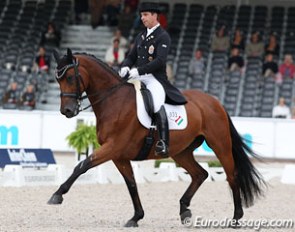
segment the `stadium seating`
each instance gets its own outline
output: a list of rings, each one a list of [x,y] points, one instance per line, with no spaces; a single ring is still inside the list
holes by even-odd
[[[28,83],[35,83],[38,91],[37,96],[43,95],[40,91],[45,89],[39,87],[44,85],[40,81],[38,76],[30,72],[32,67],[33,62],[37,52],[41,37],[42,32],[46,29],[46,26],[49,21],[54,21],[60,30],[69,23],[72,11],[72,0],[63,0],[59,1],[55,0],[44,0],[46,1],[30,0],[25,1],[19,0],[0,1],[0,83],[0,98],[2,99],[3,95],[7,89],[10,82],[14,80],[17,81],[21,93]]]
[[[197,4],[192,1],[192,3],[176,3],[172,4],[162,3],[162,7],[168,14],[168,30],[171,36],[172,42],[168,60],[172,63],[175,74],[175,85],[181,89],[194,88],[208,93],[219,99],[231,116],[252,117],[271,117],[272,108],[277,102],[280,96],[285,97],[288,105],[293,106],[293,99],[295,95],[295,85],[294,80],[289,79],[278,85],[271,79],[264,79],[261,74],[263,59],[250,59],[242,54],[246,62],[245,73],[228,73],[227,68],[228,53],[215,53],[211,51],[211,41],[216,29],[225,24],[232,39],[234,29],[239,28],[244,32],[247,44],[253,31],[259,31],[265,43],[268,39],[270,34],[275,33],[280,45],[280,53],[276,58],[280,64],[285,53],[291,53],[295,58],[295,7],[258,5],[207,5]],[[64,52],[69,46],[75,52],[90,52],[102,60],[112,35],[111,28],[100,26],[95,30],[86,25],[69,25],[74,1],[70,0],[46,0],[42,1],[34,0],[9,0],[0,2],[0,95],[1,99],[10,81],[18,80],[21,90],[28,83],[36,84],[38,91],[38,105],[39,109],[49,110],[58,109],[54,104],[59,104],[58,93],[58,87],[55,82],[50,83],[42,75],[29,72],[38,48],[41,35],[48,21],[53,20],[61,30],[62,36],[60,51]],[[202,48],[206,67],[206,72],[202,75],[191,78],[188,74],[188,65],[196,48]],[[132,28],[130,36],[131,39],[142,27]],[[40,103],[46,100],[47,104]]]
[[[246,72],[242,74],[238,73],[228,74],[226,69],[228,54],[214,53],[210,50],[211,40],[217,28],[225,24],[229,30],[231,37],[235,28],[240,28],[244,33],[246,37],[246,42],[249,42],[250,34],[258,30],[264,42],[266,42],[270,33],[275,33],[280,43],[280,53],[277,59],[281,64],[284,54],[288,52],[295,56],[295,42],[294,15],[295,7],[289,7],[277,6],[271,7],[260,5],[255,6],[243,5],[237,7],[232,5],[224,6],[211,5],[207,6],[191,4],[179,6],[175,4],[173,9],[170,22],[171,28],[175,25],[182,25],[179,29],[177,38],[172,41],[172,49],[170,53],[169,59],[173,61],[175,66],[176,86],[181,89],[192,88],[200,89],[218,98],[232,116],[259,117],[271,117],[273,107],[277,102],[280,96],[285,97],[288,105],[293,106],[292,99],[294,95],[294,80],[284,80],[281,86],[275,84],[274,80],[270,79],[265,79],[261,76],[263,59],[249,59],[244,55],[246,63]],[[193,80],[188,75],[188,64],[193,55],[193,51],[197,48],[204,49],[204,54],[207,66],[207,71],[204,76]],[[179,16],[180,12],[174,17],[174,13],[178,8],[187,9],[184,18]]]

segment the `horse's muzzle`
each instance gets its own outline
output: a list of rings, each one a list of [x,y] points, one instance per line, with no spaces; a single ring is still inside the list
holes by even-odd
[[[60,109],[61,114],[65,115],[67,118],[71,118],[77,115],[78,113],[78,111],[77,107],[65,107]]]

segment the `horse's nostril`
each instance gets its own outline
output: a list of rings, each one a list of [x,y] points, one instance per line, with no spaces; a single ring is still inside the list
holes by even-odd
[[[69,117],[73,117],[74,116],[74,112],[71,108],[67,107],[63,108],[62,107],[61,112],[62,114],[69,118]]]

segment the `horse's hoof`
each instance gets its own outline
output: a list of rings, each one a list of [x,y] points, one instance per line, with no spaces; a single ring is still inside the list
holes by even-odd
[[[52,196],[47,203],[47,204],[52,205],[61,204],[63,202],[63,198],[62,195],[54,194]]]
[[[233,220],[238,220],[242,218],[244,214],[243,209],[238,209],[240,210],[235,210]]]
[[[138,226],[137,222],[133,220],[129,220],[125,225],[124,227],[138,227]]]
[[[181,223],[186,226],[188,226],[188,227],[192,225],[192,218],[191,220],[192,215],[190,210],[189,209],[187,210],[180,215],[181,219]]]

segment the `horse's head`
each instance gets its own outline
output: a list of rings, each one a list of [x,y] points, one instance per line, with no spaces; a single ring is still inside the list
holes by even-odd
[[[67,54],[62,57],[60,57],[57,51],[54,51],[53,54],[57,64],[57,67],[55,71],[55,76],[60,86],[61,93],[60,95],[61,99],[60,112],[69,118],[76,116],[79,112],[81,96],[83,92],[84,92],[86,88],[85,82],[82,78],[88,75],[85,69],[81,68],[79,65],[79,61],[74,55],[73,57],[72,51],[68,48]]]

